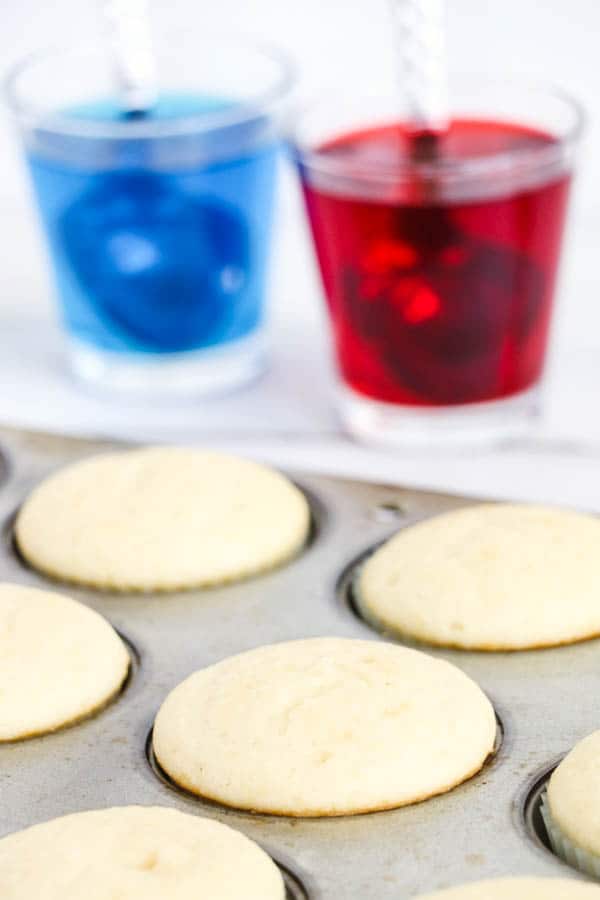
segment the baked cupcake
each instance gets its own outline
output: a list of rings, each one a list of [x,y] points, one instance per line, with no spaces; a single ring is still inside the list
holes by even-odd
[[[40,900],[44,898],[79,900],[84,897],[136,900],[205,898],[212,900],[285,900],[286,891],[282,875],[273,861],[257,844],[239,832],[221,823],[165,807],[124,806],[76,813],[38,824],[0,839],[0,896],[6,900]]]
[[[449,888],[425,895],[421,895],[417,900],[600,900],[600,886],[567,879],[524,877],[514,877],[480,881],[460,886]]]
[[[489,651],[519,650],[564,644],[584,640],[600,634],[600,520],[590,515],[536,505],[484,504],[457,509],[403,529],[375,552],[362,567],[355,584],[356,603],[366,619],[390,634],[434,645]]]
[[[310,506],[301,491],[279,472],[245,459],[191,448],[160,447],[105,454],[80,461],[53,474],[34,489],[21,508],[14,527],[18,549],[33,568],[60,580],[115,591],[167,592],[221,584],[246,578],[280,565],[295,555],[305,543],[310,529]]]
[[[318,638],[264,646],[227,659],[194,673],[172,691],[160,708],[154,725],[153,746],[157,761],[174,782],[187,791],[231,807],[265,813],[302,817],[339,816],[373,812],[414,803],[448,791],[478,772],[494,749],[497,727],[493,707],[478,685],[455,666],[418,651],[389,643],[334,638]]]
[[[551,845],[555,853],[571,866],[593,877],[600,878],[600,729],[579,742],[554,771],[542,799],[542,814]]]
[[[64,595],[15,584],[1,583],[0,588],[0,743],[19,740],[55,731],[93,715],[119,693],[129,673],[130,656],[122,640],[107,621],[94,610]]]

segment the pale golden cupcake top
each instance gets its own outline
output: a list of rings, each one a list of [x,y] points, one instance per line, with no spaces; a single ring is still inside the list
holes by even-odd
[[[298,552],[306,540],[310,525],[310,509],[304,496],[284,475],[256,463],[217,453],[185,448],[151,448],[97,456],[67,467],[42,482],[24,503],[16,522],[16,537],[19,549],[32,566],[57,578],[102,588],[127,591],[168,591],[220,583],[247,577],[280,564]]]
[[[591,516],[543,506],[508,504],[487,504],[457,509],[402,530],[368,559],[357,581],[357,602],[366,617],[391,632],[436,645],[488,650],[514,650],[570,643],[600,634],[600,520]]]
[[[97,613],[80,603],[60,594],[3,582],[0,586],[0,742],[14,740],[52,731],[92,714],[119,691],[128,674],[130,658],[125,646],[110,624]]]
[[[547,798],[552,821],[568,839],[578,847],[600,857],[600,731],[596,731],[577,744],[555,770],[549,782]]]
[[[521,877],[482,881],[451,888],[420,896],[415,900],[600,900],[600,885],[587,883],[575,880],[546,878]]]
[[[242,834],[220,823],[165,807],[128,806],[77,813],[34,826],[0,840],[0,895],[7,900],[69,900],[123,898],[130,900],[255,900],[285,900],[285,887],[279,870],[266,853]]]
[[[455,666],[420,652],[377,641],[319,638],[260,647],[194,673],[170,693],[156,717],[153,740],[157,761],[178,784],[188,790],[230,806],[292,816],[334,816],[398,807],[447,791],[479,770],[494,747],[497,726],[492,706],[478,686]]]

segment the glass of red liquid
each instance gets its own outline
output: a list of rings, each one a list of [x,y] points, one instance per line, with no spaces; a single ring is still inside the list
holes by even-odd
[[[559,91],[474,78],[452,91],[453,116],[448,130],[440,134],[417,132],[401,119],[395,99],[338,96],[308,110],[296,133],[295,151],[332,325],[338,368],[338,405],[345,427],[353,436],[371,443],[394,445],[487,441],[512,435],[529,426],[538,409],[568,197],[583,118],[579,104]]]

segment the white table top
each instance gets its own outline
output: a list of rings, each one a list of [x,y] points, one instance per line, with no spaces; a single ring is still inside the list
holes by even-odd
[[[160,405],[95,395],[73,384],[65,369],[37,225],[30,213],[28,188],[7,122],[0,121],[0,221],[6,249],[0,274],[0,423],[85,434],[131,437],[138,440],[201,441],[289,466],[491,496],[541,500],[600,509],[600,321],[598,251],[600,244],[600,219],[595,198],[600,196],[600,154],[594,157],[595,136],[592,132],[577,196],[563,274],[543,420],[532,439],[486,452],[417,454],[373,451],[352,444],[341,433],[331,405],[332,370],[320,289],[295,182],[288,170],[283,181],[271,309],[272,367],[261,381],[229,397]],[[532,0],[507,0],[498,10],[493,41],[486,54],[478,41],[491,36],[490,24],[477,0],[455,0],[451,25],[456,57],[470,60],[464,68],[502,72],[508,58],[520,61],[519,71],[547,78],[548,70],[600,112],[595,40],[600,24],[600,5],[594,0],[544,3],[545,40],[532,50],[530,28],[539,27],[539,5]],[[317,80],[327,59],[328,73],[344,70],[344,55],[367,45],[369,65],[378,65],[378,43],[387,38],[384,2],[369,0],[335,0],[323,11],[320,0],[306,0],[301,18],[296,4],[258,0],[245,13],[231,0],[222,0],[220,16],[276,39],[293,50]],[[32,0],[24,0],[14,8],[0,10],[0,44],[5,60],[60,33],[56,23],[68,21],[73,32],[87,23],[92,3],[63,0],[53,5],[52,17]],[[348,22],[342,46],[339,25],[343,9]],[[528,20],[523,34],[514,24]]]

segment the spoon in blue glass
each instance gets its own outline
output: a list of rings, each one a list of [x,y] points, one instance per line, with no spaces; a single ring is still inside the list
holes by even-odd
[[[101,9],[111,55],[111,62],[119,103],[126,118],[139,118],[144,116],[155,106],[158,91],[157,84],[156,62],[147,0],[101,0]]]

